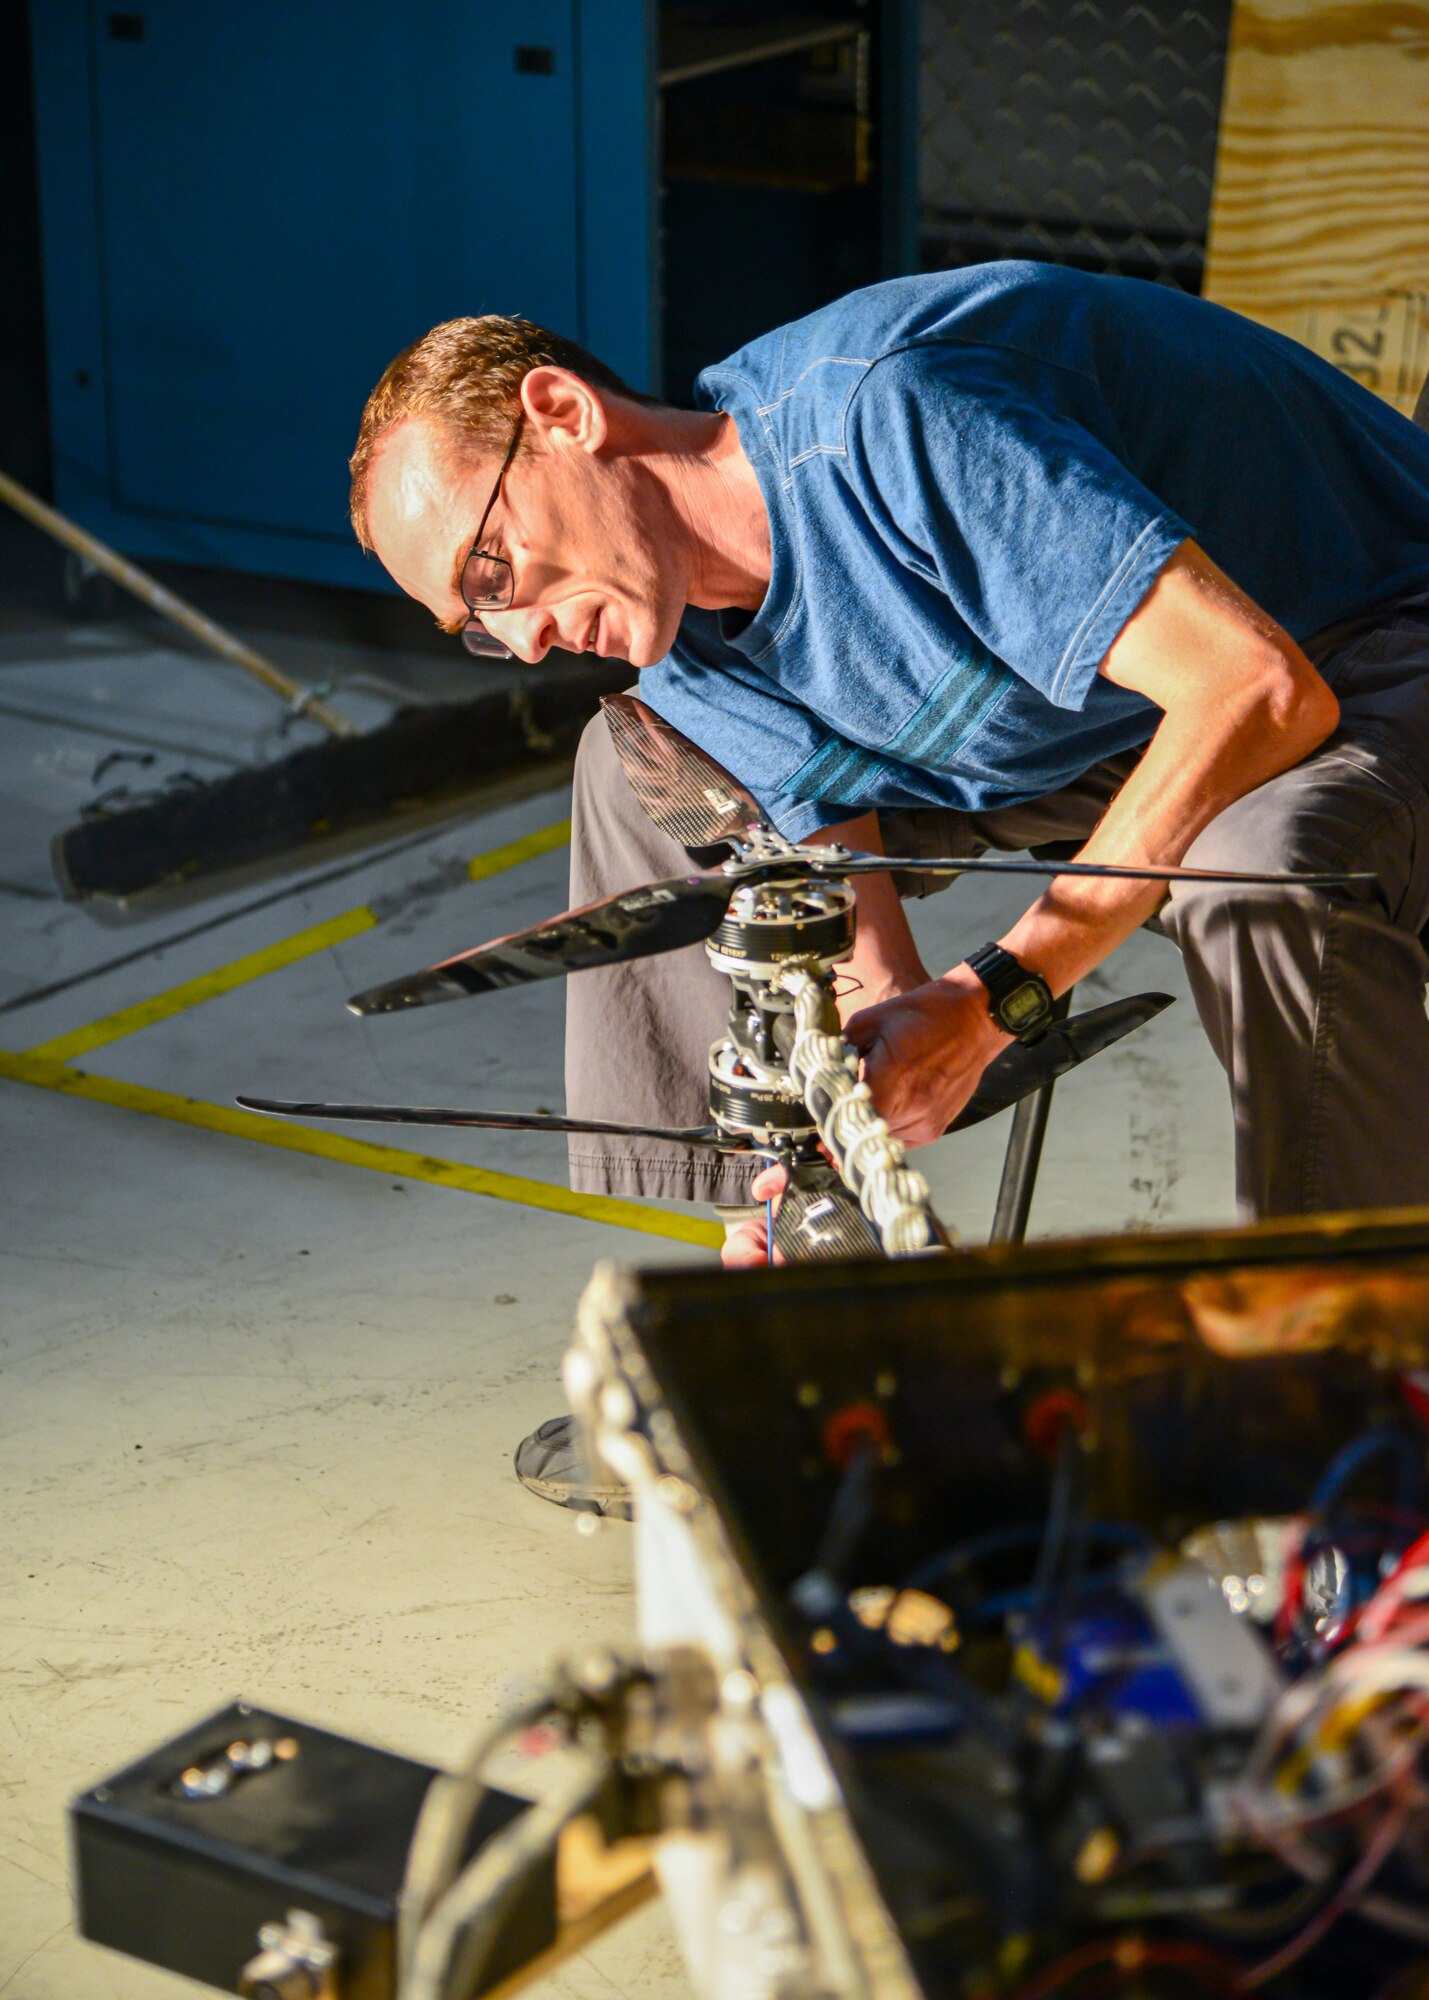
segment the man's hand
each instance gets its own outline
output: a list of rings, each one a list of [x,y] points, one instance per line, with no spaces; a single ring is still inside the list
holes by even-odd
[[[847,988],[838,999],[845,1037],[864,1055],[864,1072],[879,1111],[897,1137],[913,1146],[939,1138],[970,1097],[985,1065],[1009,1040],[990,1019],[988,991],[965,964],[934,980],[923,967],[891,876],[868,875],[857,878],[858,928],[855,953],[837,969]],[[871,814],[812,836],[807,846],[836,839],[855,850],[884,852],[877,815]],[[734,1259],[726,1245],[725,1262],[747,1261],[743,1242]]]
[[[1334,728],[1339,713],[1335,697],[1293,640],[1239,590],[1193,542],[1186,542],[1172,558],[1106,655],[1100,671],[1107,680],[1145,695],[1164,710],[1151,744],[1077,859],[1092,862],[1177,864],[1200,831],[1227,805],[1312,752]],[[896,1135],[911,1145],[936,1140],[969,1099],[984,1066],[1008,1042],[989,1017],[987,992],[966,965],[848,1018],[844,1031],[864,1056],[865,1075],[879,1109]],[[1062,995],[1151,914],[1165,893],[1157,883],[1058,877],[998,942]]]
[[[845,1036],[863,1056],[863,1073],[878,1110],[894,1134],[908,1146],[924,1145],[939,1139],[971,1097],[985,1066],[1013,1039],[1000,1031],[990,1016],[988,991],[965,964],[943,976],[853,1016],[845,1025]]]
[[[760,1215],[727,1224],[726,1239],[721,1251],[721,1262],[726,1269],[747,1268],[765,1265],[771,1261],[768,1248],[767,1216]],[[751,1184],[750,1192],[756,1200],[778,1202],[788,1178],[783,1166],[772,1165],[762,1170]],[[771,1260],[781,1266],[787,1261],[776,1247]]]

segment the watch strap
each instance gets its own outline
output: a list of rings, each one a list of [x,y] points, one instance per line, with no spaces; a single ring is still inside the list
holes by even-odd
[[[1015,956],[994,942],[988,942],[967,956],[966,963],[988,990],[991,1001],[990,1012],[1004,1032],[1016,1034],[1019,1040],[1036,1040],[1050,1023],[1051,990],[1042,976],[1023,966]],[[1040,987],[1048,1000],[1048,1015],[1037,1022],[1032,1029],[1020,1031],[1005,1021],[1002,1012],[1003,1003],[1016,991],[1029,985]]]

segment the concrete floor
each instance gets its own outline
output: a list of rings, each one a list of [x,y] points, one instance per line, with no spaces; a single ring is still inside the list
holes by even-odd
[[[695,1245],[531,1206],[529,1182],[563,1186],[561,1144],[532,1135],[437,1134],[431,1152],[516,1177],[493,1198],[279,1149],[13,1081],[0,1081],[3,1166],[0,1482],[7,1560],[0,1586],[0,1992],[9,2000],[136,1999],[196,1989],[78,1942],[70,1929],[63,1807],[69,1794],[237,1694],[437,1761],[455,1756],[543,1660],[631,1629],[628,1545],[618,1525],[578,1537],[572,1518],[527,1497],[510,1474],[515,1441],[559,1406],[557,1369],[578,1293],[597,1258],[646,1263],[711,1254]],[[137,782],[243,760],[272,721],[271,705],[224,669],[100,626],[78,634],[0,631],[0,1049],[25,1051],[361,905],[382,913],[377,927],[93,1051],[83,1066],[99,1076],[226,1106],[236,1091],[559,1106],[562,991],[556,984],[386,1021],[358,1023],[340,1005],[347,993],[563,906],[565,854],[558,847],[475,886],[454,865],[565,817],[563,793],[510,804],[252,910],[253,891],[114,931],[55,898],[47,844],[93,790],[96,759],[110,749],[154,750],[155,765],[112,770]],[[1230,1220],[1229,1113],[1170,946],[1143,935],[1083,990],[1086,1002],[1151,985],[1180,995],[1180,1005],[1060,1091],[1033,1222],[1045,1234]],[[665,1916],[651,1908],[540,1989],[583,2000],[687,1991]],[[924,1156],[944,1216],[970,1241],[986,1232],[1005,1120]],[[1018,890],[969,882],[913,911],[930,964],[952,963],[1018,907]],[[29,992],[127,958],[43,1001],[16,1006]],[[362,1134],[417,1149],[421,1134]]]

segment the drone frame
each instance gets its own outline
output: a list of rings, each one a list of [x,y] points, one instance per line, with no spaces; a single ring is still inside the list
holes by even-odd
[[[742,890],[782,891],[792,913],[794,897],[871,873],[1064,875],[1161,881],[1244,882],[1326,887],[1373,878],[1340,874],[1303,876],[1083,863],[1017,855],[909,857],[851,853],[843,847],[794,845],[764,819],[756,802],[721,766],[632,695],[604,697],[602,705],[625,774],[648,818],[687,850],[727,853],[720,864],[608,897],[353,996],[348,1009],[362,1016],[393,1012],[650,956],[701,942],[733,980],[732,1037],[740,1001],[768,1012],[777,983],[744,976],[734,905],[758,910]],[[992,1241],[1019,1241],[1025,1230],[1055,1080],[1171,1003],[1166,995],[1145,993],[1070,1019],[1064,994],[1042,1045],[1014,1045],[989,1066],[970,1105],[948,1130],[958,1131],[1011,1104],[1015,1115],[995,1211]],[[785,1161],[791,1170],[784,1208],[798,1187],[843,1210],[851,1196],[847,1184],[833,1188],[807,1128],[795,1119],[788,1138],[721,1118],[712,1095],[712,1123],[701,1127],[646,1127],[553,1115],[239,1098],[247,1108],[285,1116],[658,1138],[676,1144]],[[833,991],[827,930],[791,914],[769,929],[773,960],[804,964]],[[767,1069],[771,1087],[788,1089],[788,1066],[770,1040],[766,1025],[755,1070]],[[813,1254],[839,1254],[854,1246],[852,1229],[833,1232]]]

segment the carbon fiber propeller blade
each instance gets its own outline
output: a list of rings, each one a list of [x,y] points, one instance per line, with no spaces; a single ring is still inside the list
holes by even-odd
[[[311,1117],[357,1122],[562,1133],[579,1133],[652,1138],[694,1147],[704,1147],[736,1153],[746,1149],[738,1141],[721,1136],[713,1126],[693,1128],[657,1128],[611,1121],[575,1119],[552,1113],[509,1113],[492,1111],[277,1100],[239,1095],[234,1102],[246,1109],[274,1116]]]
[[[1055,1081],[1141,1026],[1172,1004],[1175,997],[1154,992],[1118,1000],[1058,1022],[1032,1046],[1015,1044],[989,1063],[969,1104],[947,1129],[951,1134],[965,1130],[1010,1107],[1046,1083]]]
[[[710,847],[743,833],[762,816],[754,798],[721,766],[635,696],[623,693],[601,697],[601,708],[623,771],[645,813],[656,825],[688,848]]]
[[[821,859],[817,850],[807,850],[812,872],[843,877],[890,871],[956,876],[966,873],[988,873],[1051,878],[1061,876],[1170,882],[1180,881],[1298,887],[1372,886],[1378,879],[1370,872],[1297,873],[1221,870],[1048,860],[1018,856],[938,857],[888,857],[859,854],[829,860]]]
[[[723,869],[657,882],[565,913],[422,970],[354,995],[346,1005],[361,1017],[389,1013],[660,954],[705,940],[719,927],[733,890],[741,883],[797,874],[839,878],[894,870],[928,874],[992,873],[1052,878],[1062,875],[1172,882],[1182,880],[1281,886],[1323,887],[1374,883],[1370,874],[1295,874],[1090,864],[1017,857],[890,857],[859,854],[829,857],[815,850],[791,848],[786,855],[758,855]]]
[[[774,1245],[789,1263],[882,1255],[882,1246],[874,1226],[865,1218],[856,1198],[831,1168],[816,1162],[796,1169],[774,1212]]]
[[[564,913],[524,931],[494,940],[432,967],[359,993],[347,1002],[350,1011],[361,1016],[389,1013],[672,951],[712,936],[723,917],[735,881],[719,872],[669,879]]]

